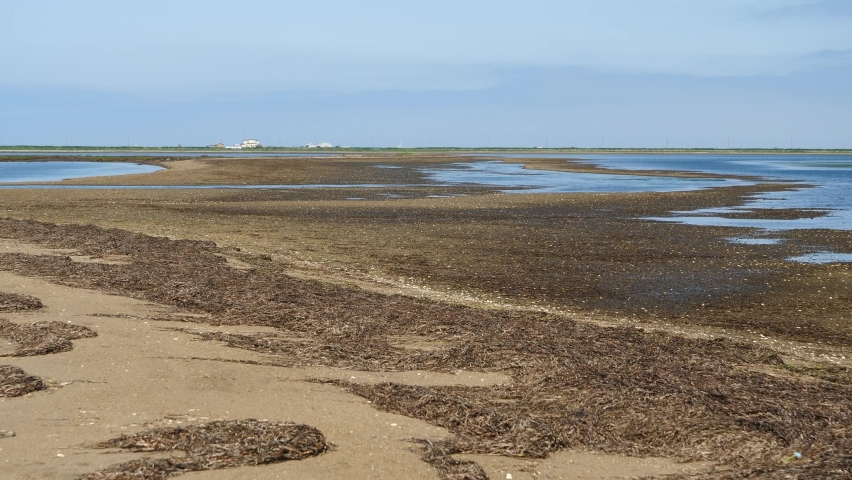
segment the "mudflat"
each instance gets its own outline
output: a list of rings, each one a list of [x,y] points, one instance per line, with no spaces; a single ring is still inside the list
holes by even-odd
[[[4,429],[16,434],[0,440],[0,467],[26,478],[73,478],[161,452],[99,450],[95,445],[123,435],[205,422],[267,420],[310,426],[324,435],[329,447],[302,459],[281,459],[264,466],[212,464],[214,469],[188,472],[186,478],[301,478],[372,477],[418,478],[608,478],[667,475],[715,478],[846,475],[850,470],[850,353],[852,301],[849,264],[805,265],[785,260],[817,245],[852,252],[852,235],[836,231],[787,232],[779,245],[736,245],[724,239],[743,234],[743,229],[689,226],[640,220],[677,210],[736,205],[748,194],[789,186],[765,185],[666,194],[501,194],[483,186],[430,184],[418,169],[458,161],[457,157],[350,156],[337,158],[211,159],[159,161],[167,170],[151,174],[63,182],[77,184],[384,184],[388,187],[297,190],[3,190],[0,263],[4,272],[0,292],[39,300],[42,307],[0,313],[16,326],[60,320],[91,329],[98,335],[67,340],[74,348],[35,356],[16,356],[17,343],[6,345],[2,361],[42,380],[44,388],[0,401]],[[534,168],[554,168],[554,160],[524,161]]]

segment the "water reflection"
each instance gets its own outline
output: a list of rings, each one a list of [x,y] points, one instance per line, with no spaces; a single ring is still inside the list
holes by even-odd
[[[802,187],[790,191],[768,192],[752,196],[743,205],[735,207],[697,210],[686,212],[674,212],[672,217],[651,217],[647,219],[695,225],[758,228],[770,230],[821,229],[852,230],[852,167],[852,155],[825,155],[753,154],[749,155],[681,154],[578,155],[556,154],[537,155],[531,154],[489,154],[488,157],[520,159],[533,158],[569,158],[609,169],[644,171],[662,170],[717,174],[721,175],[758,177],[773,182],[798,183]],[[785,219],[748,218],[748,212],[758,209],[810,210],[821,212],[820,216]]]
[[[444,184],[468,184],[506,187],[501,192],[510,193],[573,193],[666,192],[683,191],[754,184],[754,182],[735,179],[713,178],[695,178],[584,173],[554,171],[527,169],[522,165],[497,161],[484,161],[482,162],[458,163],[445,167],[421,169],[432,181]]]
[[[852,254],[846,253],[822,252],[816,252],[798,256],[790,257],[786,260],[798,262],[818,264],[839,263],[852,263]]]
[[[162,167],[130,163],[106,162],[0,162],[0,183],[61,181],[65,179],[104,176],[110,176],[143,173],[152,173],[163,169]]]
[[[673,212],[675,216],[652,219],[698,225],[725,226],[759,228],[770,230],[821,229],[852,230],[852,169],[852,155],[691,155],[618,155],[580,156],[582,160],[607,168],[638,170],[673,170],[760,177],[768,180],[801,183],[802,187],[790,191],[768,192],[752,196],[742,206],[714,209],[704,209],[687,212]],[[788,219],[744,218],[749,211],[758,209],[818,211],[823,215]],[[729,218],[733,214],[739,218]]]
[[[783,241],[781,239],[773,238],[757,238],[735,237],[730,237],[725,239],[730,242],[735,244],[756,245],[772,245],[779,244]]]

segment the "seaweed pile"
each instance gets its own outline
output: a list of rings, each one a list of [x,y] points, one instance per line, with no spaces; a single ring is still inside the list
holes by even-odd
[[[0,365],[0,397],[18,397],[36,391],[45,389],[46,387],[42,379],[36,376],[30,375],[20,368],[12,365]]]
[[[0,318],[0,337],[11,341],[18,345],[15,352],[8,356],[14,356],[18,357],[42,355],[69,351],[73,349],[72,340],[83,338],[92,338],[98,336],[95,331],[83,326],[53,321],[24,324],[19,324]]]
[[[205,424],[173,428],[162,428],[123,436],[96,444],[93,448],[109,449],[114,448],[135,452],[183,452],[185,455],[162,458],[144,458],[111,466],[100,471],[83,475],[80,480],[112,480],[135,479],[159,480],[177,476],[187,472],[222,469],[275,463],[291,460],[299,460],[318,455],[330,448],[322,433],[314,427],[300,424],[246,419],[248,420],[215,421]]]
[[[478,466],[452,458],[457,453],[484,453],[540,458],[565,448],[638,456],[666,456],[681,460],[708,460],[728,466],[728,477],[771,478],[787,475],[830,478],[852,475],[852,430],[852,387],[818,378],[813,372],[789,367],[771,350],[727,340],[692,339],[626,327],[603,328],[541,313],[477,309],[394,295],[385,295],[293,278],[276,271],[273,261],[257,258],[257,270],[230,269],[213,243],[159,238],[91,226],[55,225],[26,221],[0,220],[0,234],[57,248],[74,248],[88,255],[129,255],[130,265],[80,264],[64,258],[15,254],[0,254],[0,267],[22,274],[48,277],[60,283],[118,293],[209,314],[208,323],[276,326],[278,333],[249,335],[209,333],[198,336],[263,353],[284,365],[323,365],[371,371],[424,370],[446,372],[465,370],[504,372],[512,376],[511,384],[488,387],[417,387],[395,384],[364,385],[339,382],[342,387],[371,400],[376,408],[417,418],[447,428],[455,437],[442,441],[420,440],[425,460],[436,467],[443,478],[484,478]],[[398,345],[399,337],[433,341],[441,348],[417,349]],[[794,450],[802,453],[802,458],[784,465],[780,461]]]
[[[488,480],[488,476],[481,466],[475,462],[470,460],[461,460],[457,459],[452,456],[454,449],[444,441],[431,441],[427,439],[418,439],[414,442],[419,445],[422,451],[421,459],[436,469],[439,475],[442,480]]]
[[[43,308],[43,304],[38,298],[28,295],[0,292],[0,312],[9,312],[30,311]]]

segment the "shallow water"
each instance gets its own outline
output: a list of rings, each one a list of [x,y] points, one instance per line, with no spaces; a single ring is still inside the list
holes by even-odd
[[[480,185],[506,187],[500,191],[508,193],[610,192],[667,192],[750,184],[746,181],[729,179],[701,179],[630,175],[589,174],[525,169],[521,165],[492,161],[453,164],[449,166],[424,169],[420,170],[434,183],[424,184],[312,184],[290,185],[173,185],[169,186],[151,185],[130,186],[48,185],[4,185],[0,188],[103,189],[275,189],[374,188],[427,186]],[[0,162],[0,183],[52,181],[72,178],[158,171],[160,167],[133,164],[101,162]],[[377,165],[376,168],[397,167],[393,165]]]
[[[829,229],[852,230],[852,156],[846,155],[581,155],[581,160],[607,168],[635,170],[671,170],[758,177],[769,181],[799,183],[803,187],[790,191],[765,193],[753,196],[744,205],[727,208],[701,209],[648,219],[697,225],[760,228],[771,230],[806,229]],[[435,186],[470,185],[494,186],[506,193],[558,193],[670,192],[753,184],[757,182],[727,178],[694,178],[564,172],[528,169],[518,164],[494,161],[460,163],[439,167],[419,169]],[[0,162],[0,183],[57,181],[62,179],[153,172],[161,168],[148,165],[106,162]],[[300,185],[84,186],[4,186],[0,188],[117,188],[121,189],[176,188],[208,189],[225,188],[260,189],[371,188],[427,186],[412,184],[307,184]],[[741,214],[754,209],[804,209],[825,213],[811,218],[783,219],[745,218]],[[557,155],[492,154],[504,158],[561,157]],[[277,156],[303,156],[312,154],[282,154]],[[375,168],[391,168],[397,166],[384,164]],[[725,218],[732,213],[739,214],[737,218]],[[120,153],[127,156],[139,153]],[[239,156],[254,154],[233,154]]]
[[[819,264],[836,263],[852,263],[852,254],[846,253],[822,252],[812,253],[798,256],[790,257],[786,260],[797,262]]]
[[[792,191],[765,193],[753,196],[742,206],[717,209],[702,209],[689,212],[677,212],[671,217],[656,219],[696,225],[706,225],[761,228],[769,230],[820,229],[852,230],[852,155],[701,155],[617,155],[583,156],[577,157],[590,163],[607,168],[638,170],[672,170],[756,177],[772,181],[799,183],[803,186]],[[747,212],[754,209],[780,209],[815,210],[826,215],[787,220],[778,219],[723,218],[726,214]]]
[[[567,193],[670,192],[755,184],[746,180],[715,178],[694,178],[629,175],[582,173],[526,169],[522,165],[497,161],[483,161],[481,162],[459,163],[444,167],[420,169],[433,181],[443,184],[468,184],[507,187],[501,192],[510,193]]]
[[[737,244],[754,245],[772,245],[779,244],[783,241],[781,239],[771,238],[757,238],[735,237],[725,238],[731,243]]]
[[[158,166],[127,163],[99,162],[0,162],[0,183],[60,181],[64,179],[144,173],[151,173],[164,169]]]
[[[800,184],[801,188],[790,191],[764,193],[753,196],[741,206],[727,208],[703,209],[686,212],[673,212],[672,217],[653,217],[648,219],[696,225],[759,228],[770,230],[821,229],[852,230],[852,155],[808,155],[764,154],[742,155],[690,154],[571,155],[561,154],[532,155],[528,154],[492,154],[487,157],[520,159],[529,158],[566,158],[577,159],[603,168],[640,171],[681,171],[736,176],[756,177],[767,181]],[[755,209],[784,209],[821,211],[825,215],[789,220],[780,219],[742,218],[741,214]],[[723,218],[733,213],[738,214],[738,218]]]

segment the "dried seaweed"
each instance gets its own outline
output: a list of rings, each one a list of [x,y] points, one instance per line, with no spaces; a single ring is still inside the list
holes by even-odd
[[[42,379],[36,376],[30,375],[20,368],[12,365],[0,365],[0,397],[18,397],[36,391],[45,389],[46,387]]]
[[[804,366],[785,365],[785,368],[793,372],[807,375],[835,383],[848,385],[852,385],[852,368],[836,365]]]
[[[452,455],[462,453],[480,453],[539,458],[562,448],[581,448],[636,456],[661,455],[688,460],[716,461],[735,468],[727,472],[701,475],[696,478],[847,478],[852,469],[852,456],[848,454],[850,443],[846,431],[849,419],[845,412],[823,411],[818,403],[800,407],[800,411],[778,412],[793,403],[788,386],[775,385],[785,398],[780,401],[771,400],[769,390],[762,397],[751,397],[725,402],[727,412],[708,415],[701,422],[695,419],[696,410],[707,409],[707,405],[695,405],[686,412],[676,406],[650,397],[645,418],[636,419],[635,398],[620,405],[612,393],[601,398],[575,399],[551,402],[548,406],[533,405],[544,396],[566,393],[556,389],[531,391],[524,400],[518,388],[421,387],[388,383],[372,385],[333,381],[372,401],[379,409],[420,419],[447,428],[456,436],[436,443],[439,449],[423,440],[424,459],[435,465],[454,462]],[[780,460],[794,450],[804,451],[804,460],[784,465]],[[838,398],[829,396],[824,405],[840,403]],[[682,416],[679,422],[671,421],[679,412]],[[848,391],[837,391],[834,395],[848,395]],[[515,400],[506,402],[514,394]]]
[[[96,332],[86,327],[54,321],[25,324],[17,324],[4,319],[0,319],[0,338],[5,338],[17,344],[17,349],[13,354],[4,356],[14,356],[18,357],[44,355],[69,351],[73,349],[72,340],[83,338],[92,338],[97,336]]]
[[[441,480],[488,480],[488,476],[478,464],[469,460],[460,460],[452,457],[453,447],[444,441],[414,440],[422,449],[422,460],[434,467],[437,471]]]
[[[73,248],[88,255],[129,255],[130,265],[81,264],[63,258],[10,254],[0,255],[0,264],[21,274],[48,277],[65,284],[108,291],[167,304],[209,315],[192,321],[277,327],[277,333],[248,335],[203,332],[198,336],[273,356],[278,364],[321,365],[372,371],[425,370],[443,372],[460,370],[502,372],[511,375],[511,384],[491,387],[415,387],[393,384],[341,385],[371,400],[376,407],[446,427],[456,437],[425,449],[424,458],[447,478],[477,478],[476,466],[454,463],[450,455],[463,452],[542,457],[560,449],[573,448],[636,456],[665,456],[683,460],[709,460],[727,465],[734,474],[770,478],[777,469],[806,468],[802,465],[778,466],[781,458],[794,448],[810,458],[804,478],[849,469],[849,458],[834,453],[852,451],[852,390],[848,385],[798,377],[769,349],[727,340],[692,339],[633,328],[603,328],[540,313],[478,309],[401,296],[385,295],[293,278],[268,267],[249,271],[230,269],[211,242],[176,241],[90,226],[54,225],[26,221],[0,220],[0,233],[55,247]],[[441,347],[428,349],[402,348],[393,340],[400,337],[428,339]]]
[[[822,453],[816,458],[804,458],[786,463],[782,462],[756,468],[746,468],[730,471],[716,471],[711,473],[692,475],[676,475],[664,477],[668,480],[688,479],[693,480],[729,480],[762,479],[772,480],[777,479],[787,479],[804,480],[808,479],[821,480],[847,480],[852,477],[852,455],[847,451],[831,451]]]
[[[42,302],[37,298],[29,295],[10,293],[0,292],[0,312],[9,312],[30,311],[43,308]]]
[[[160,428],[145,432],[126,435],[96,444],[94,448],[115,448],[136,452],[170,452],[181,451],[185,455],[166,458],[144,458],[112,466],[102,470],[81,476],[80,480],[112,480],[135,479],[159,480],[174,477],[189,472],[261,465],[308,458],[324,452],[330,447],[322,433],[314,427],[300,424],[247,419],[243,420],[216,421],[205,424],[173,428]]]

